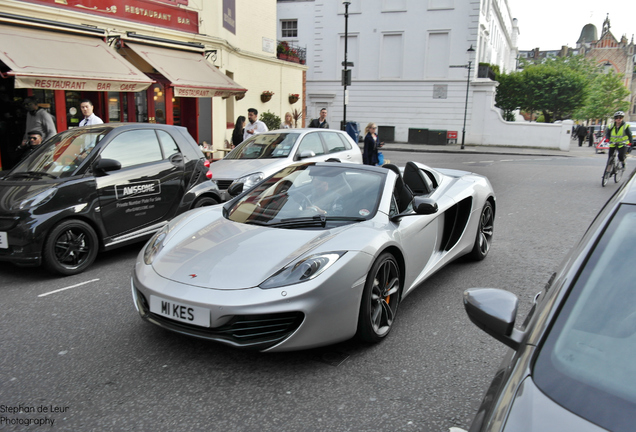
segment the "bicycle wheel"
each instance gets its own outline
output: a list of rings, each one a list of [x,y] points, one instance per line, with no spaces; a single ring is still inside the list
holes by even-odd
[[[609,180],[609,179],[613,172],[614,168],[614,160],[612,159],[607,162],[604,173],[602,179],[602,186],[605,187]]]
[[[614,179],[615,183],[617,183],[621,180],[623,173],[625,169],[624,166],[622,168],[620,162],[617,162],[616,168],[615,170]]]

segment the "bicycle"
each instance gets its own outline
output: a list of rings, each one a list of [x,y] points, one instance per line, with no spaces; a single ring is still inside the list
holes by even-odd
[[[625,170],[625,166],[624,162],[620,165],[617,160],[618,154],[618,148],[616,147],[613,153],[613,157],[608,159],[602,179],[602,186],[605,187],[608,182],[610,177],[614,176],[615,183],[618,183],[622,178],[623,174]]]

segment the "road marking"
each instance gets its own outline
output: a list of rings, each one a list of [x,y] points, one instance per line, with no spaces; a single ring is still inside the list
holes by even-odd
[[[100,280],[99,278],[87,281],[74,285],[59,289],[49,292],[38,295],[38,297],[43,297],[56,293],[70,289],[82,286],[89,283],[95,282]]]

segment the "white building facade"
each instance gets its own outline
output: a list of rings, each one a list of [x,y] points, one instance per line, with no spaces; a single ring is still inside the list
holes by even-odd
[[[368,122],[375,122],[380,128],[381,140],[407,143],[420,139],[422,131],[444,131],[444,144],[447,131],[456,131],[461,138],[466,107],[466,143],[480,144],[482,139],[474,134],[474,111],[491,110],[496,83],[490,79],[477,77],[477,64],[483,62],[498,65],[502,72],[514,70],[518,51],[516,45],[518,30],[512,17],[506,0],[351,0],[348,10],[348,26],[347,61],[353,63],[351,85],[347,87],[346,120],[360,123],[362,130]],[[278,39],[307,47],[306,119],[317,118],[320,108],[328,108],[328,120],[332,128],[340,128],[344,110],[345,94],[341,79],[344,59],[345,7],[341,0],[278,0]],[[479,81],[479,92],[489,93],[485,99],[488,106],[475,106],[474,90]],[[471,61],[470,78],[466,67]]]

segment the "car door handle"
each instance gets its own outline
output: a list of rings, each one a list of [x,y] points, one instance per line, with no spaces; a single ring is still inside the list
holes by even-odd
[[[184,161],[183,156],[180,154],[176,154],[171,157],[170,158],[170,162],[173,164],[178,165],[182,165]]]

